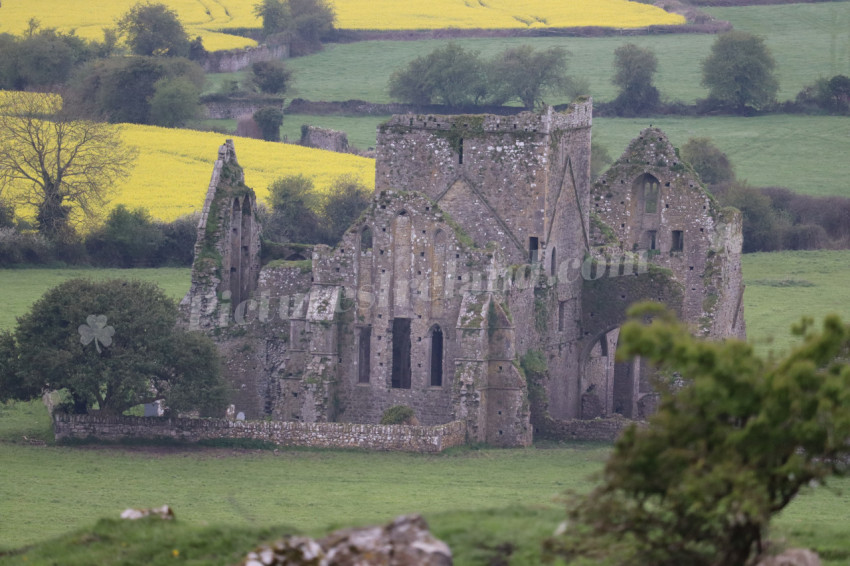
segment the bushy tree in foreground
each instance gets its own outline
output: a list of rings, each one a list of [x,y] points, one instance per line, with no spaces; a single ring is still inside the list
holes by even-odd
[[[135,405],[163,400],[170,409],[177,411],[198,409],[207,414],[219,413],[225,401],[225,393],[216,346],[205,336],[176,329],[177,307],[156,285],[144,282],[115,280],[101,282],[73,279],[53,288],[34,304],[30,312],[19,319],[14,334],[0,335],[0,401],[11,399],[27,400],[40,396],[43,391],[66,389],[73,400],[75,412],[84,413],[96,408],[106,414],[119,414]]]
[[[661,395],[660,408],[645,428],[631,427],[619,438],[604,471],[603,484],[571,507],[566,533],[546,542],[549,553],[569,560],[583,558],[590,564],[645,565],[743,566],[762,550],[770,517],[784,509],[805,486],[822,483],[829,475],[846,473],[850,434],[850,329],[835,316],[826,317],[821,331],[814,331],[811,320],[805,320],[795,328],[803,343],[782,359],[763,360],[746,343],[735,340],[709,342],[692,337],[687,328],[659,305],[643,305],[631,310],[632,320],[622,327],[620,358],[640,355],[660,367],[660,375],[681,375],[688,384],[677,391],[660,377],[655,384]],[[646,315],[654,317],[650,325],[641,322]]]

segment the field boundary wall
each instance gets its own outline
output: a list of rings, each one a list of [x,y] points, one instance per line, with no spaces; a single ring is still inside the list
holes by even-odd
[[[237,439],[269,442],[283,447],[354,448],[381,451],[397,451],[427,453],[438,453],[449,447],[466,444],[465,422],[457,421],[432,427],[420,426],[340,423],[311,423],[276,421],[244,421],[224,419],[208,419],[54,414],[53,422],[55,439],[59,441],[92,439],[101,441],[150,440],[165,439],[191,443],[207,440],[226,439]]]

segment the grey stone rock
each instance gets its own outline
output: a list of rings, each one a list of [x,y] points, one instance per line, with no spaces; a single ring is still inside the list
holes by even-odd
[[[337,531],[318,541],[307,537],[293,536],[279,541],[270,546],[263,546],[248,554],[242,566],[391,566],[452,566],[452,556],[449,547],[431,534],[424,519],[418,515],[399,516],[389,525],[347,529]]]

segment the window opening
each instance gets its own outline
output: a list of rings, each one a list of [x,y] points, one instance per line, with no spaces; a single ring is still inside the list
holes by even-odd
[[[398,388],[409,389],[411,386],[411,341],[410,337],[411,319],[407,318],[395,318],[393,321],[393,328],[392,371],[391,384],[393,388]]]
[[[672,233],[672,237],[671,252],[683,252],[683,231],[679,230],[673,230]]]
[[[359,338],[358,367],[358,383],[369,383],[370,379],[371,369],[371,327],[364,327],[360,329]]]
[[[360,249],[361,253],[371,250],[372,246],[372,232],[369,227],[365,227],[361,232],[360,245]]]
[[[659,181],[653,176],[647,173],[641,176],[638,181],[640,185],[644,203],[644,213],[655,213],[658,211],[659,191]]]
[[[529,237],[529,262],[533,263],[538,261],[539,245],[539,241],[537,237]]]
[[[431,336],[431,386],[442,386],[443,372],[443,333],[439,326],[435,326],[433,330]]]

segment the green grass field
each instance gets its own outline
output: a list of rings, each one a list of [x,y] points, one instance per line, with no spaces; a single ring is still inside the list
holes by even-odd
[[[692,118],[676,117],[659,117],[634,119],[594,118],[593,139],[607,148],[612,158],[617,158],[642,129],[651,124],[665,131],[674,145],[679,147],[692,137],[708,137],[730,157],[738,178],[756,186],[783,186],[800,193],[821,196],[850,196],[850,117],[783,115],[769,115],[753,118],[717,117]],[[389,118],[372,116],[358,117],[336,116],[286,115],[281,131],[291,142],[300,139],[301,124],[308,124],[347,132],[350,143],[362,149],[375,146],[377,125]],[[235,128],[235,121],[216,121],[209,121],[227,128]]]
[[[521,450],[461,449],[437,456],[331,451],[285,450],[280,452],[162,447],[139,448],[67,447],[51,446],[50,422],[41,403],[0,404],[0,564],[20,564],[25,554],[29,564],[53,564],[62,555],[66,564],[84,564],[93,557],[114,556],[117,541],[130,541],[122,556],[159,564],[171,557],[172,546],[182,547],[181,556],[190,563],[217,563],[208,556],[219,556],[285,531],[266,528],[285,523],[313,535],[345,525],[385,522],[397,514],[416,511],[426,515],[435,533],[455,548],[457,564],[489,564],[501,543],[515,546],[514,564],[537,564],[540,540],[551,532],[563,516],[557,498],[566,490],[585,491],[592,485],[591,475],[599,471],[609,449],[599,445],[541,446]],[[803,314],[818,317],[836,311],[850,320],[850,251],[818,251],[744,255],[745,305],[749,334],[762,352],[785,349],[791,344],[785,329]],[[831,483],[845,490],[813,489],[788,508],[776,522],[775,534],[793,543],[818,548],[831,565],[845,564],[850,557],[843,526],[848,519],[850,479]],[[188,270],[32,270],[1,270],[0,328],[7,327],[46,289],[68,277],[80,275],[95,277],[134,276],[161,282],[172,297],[180,298],[188,286]],[[178,527],[155,527],[131,538],[121,534],[121,526],[108,523],[91,527],[100,518],[115,517],[126,506],[153,506],[170,503],[181,520]],[[209,538],[221,524],[234,534],[213,548],[196,541]],[[81,529],[76,533],[3,558],[2,549],[9,550]],[[47,446],[29,446],[25,438],[49,441]]]
[[[3,480],[0,484],[0,564],[161,564],[172,560],[176,548],[182,561],[194,564],[232,563],[234,549],[243,553],[256,543],[298,530],[314,536],[344,526],[386,522],[400,513],[422,512],[436,535],[451,544],[458,566],[491,564],[499,546],[515,547],[512,564],[539,564],[539,543],[564,519],[562,497],[566,491],[584,492],[591,488],[609,451],[608,447],[594,444],[540,445],[525,449],[457,449],[442,455],[295,450],[265,451],[163,447],[71,447],[26,445],[21,436],[49,438],[49,420],[40,402],[0,405],[0,457]],[[848,518],[850,478],[804,493],[775,522],[774,535],[793,544],[816,548],[831,565],[845,564],[850,555],[843,526]],[[174,525],[130,528],[110,522],[93,525],[100,518],[115,518],[127,506],[159,506],[167,502],[179,517]],[[28,544],[36,547],[11,552]]]
[[[783,186],[796,192],[817,196],[832,195],[850,197],[850,121],[848,117],[771,115],[752,118],[715,117],[707,118],[660,118],[626,119],[594,118],[593,136],[595,141],[607,147],[612,158],[617,158],[631,139],[650,123],[666,132],[674,146],[681,147],[690,137],[709,137],[728,155],[736,171],[737,178],[756,186]]]
[[[731,21],[736,28],[764,36],[777,62],[781,99],[793,98],[799,90],[819,77],[850,73],[850,2],[828,2],[823,3],[717,9],[706,10],[717,17]],[[709,52],[715,36],[700,34],[677,34],[652,36],[588,38],[507,38],[458,40],[466,48],[476,50],[488,57],[508,47],[527,43],[539,48],[561,46],[570,51],[569,71],[572,75],[586,79],[589,83],[591,96],[601,101],[613,99],[617,92],[611,81],[614,49],[625,43],[631,42],[654,50],[659,60],[656,84],[665,99],[690,102],[706,96],[706,90],[700,85],[701,75],[700,62]],[[337,100],[360,99],[375,102],[388,102],[387,82],[392,71],[405,65],[414,58],[445,44],[445,40],[421,41],[376,41],[327,45],[323,52],[287,61],[294,74],[293,89],[286,96],[320,100]],[[553,104],[568,101],[556,98],[546,101]]]
[[[98,280],[115,278],[136,279],[155,282],[162,288],[168,296],[179,302],[190,288],[190,270],[186,268],[136,269],[45,269],[0,269],[0,329],[14,327],[16,317],[25,314],[31,306],[44,292],[70,278],[80,277]]]

